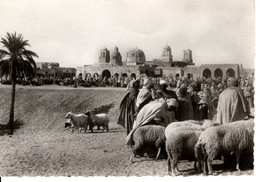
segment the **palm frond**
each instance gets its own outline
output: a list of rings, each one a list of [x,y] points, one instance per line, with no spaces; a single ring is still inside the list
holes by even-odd
[[[8,60],[4,60],[0,61],[0,71],[1,77],[6,76],[7,76],[11,75],[11,71],[12,73],[11,68],[11,62]]]
[[[0,60],[4,59],[6,56],[10,56],[10,53],[8,51],[1,49],[0,50]]]
[[[35,57],[39,58],[39,57],[35,52],[28,50],[25,49],[23,52],[24,55],[30,55],[31,57]]]
[[[34,52],[26,49],[25,47],[30,45],[28,42],[28,40],[24,40],[22,34],[16,34],[16,32],[12,34],[8,33],[7,33],[6,37],[1,39],[1,42],[7,50],[4,50],[0,49],[0,59],[2,60],[0,66],[0,70],[2,75],[9,75],[9,76],[13,75],[14,78],[10,78],[15,80],[18,76],[22,74],[28,76],[32,76],[35,74],[36,64],[33,58],[34,57],[38,57],[38,55]]]

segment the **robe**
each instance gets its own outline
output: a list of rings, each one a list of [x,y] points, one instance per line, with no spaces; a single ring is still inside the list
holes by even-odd
[[[126,138],[127,142],[126,143],[131,146],[133,141],[132,140],[132,136],[135,130],[140,127],[148,124],[151,123],[152,120],[156,118],[162,118],[162,122],[161,125],[166,127],[169,123],[170,122],[168,116],[169,115],[167,103],[162,99],[158,99],[160,100],[155,100],[147,104],[142,108],[138,114],[131,131],[127,136]]]
[[[193,120],[193,108],[191,100],[190,95],[186,95],[185,97],[178,97],[179,106],[176,111],[175,119],[179,121],[192,120]]]
[[[217,110],[217,121],[221,124],[225,124],[243,119],[250,114],[250,111],[249,104],[241,89],[237,87],[231,86],[233,87],[229,87],[226,89],[220,94],[219,99]]]
[[[126,129],[127,133],[128,134],[132,129],[132,128],[134,121],[133,122],[134,115],[136,111],[136,98],[138,94],[138,90],[136,90],[132,88],[130,88],[125,95],[120,104],[120,108],[119,106],[120,112],[117,124],[121,125],[122,126]]]

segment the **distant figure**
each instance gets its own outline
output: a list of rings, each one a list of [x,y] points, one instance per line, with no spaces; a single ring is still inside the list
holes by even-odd
[[[120,112],[117,125],[118,124],[122,126],[126,129],[127,133],[128,134],[132,129],[132,128],[134,121],[134,115],[136,112],[136,99],[139,92],[139,87],[140,81],[138,80],[133,80],[128,84],[128,88],[126,93],[123,99],[120,104]]]
[[[236,121],[245,119],[250,113],[250,109],[249,104],[246,98],[243,94],[243,92],[238,86],[238,80],[234,78],[229,78],[227,81],[227,85],[228,87],[220,94],[219,99],[217,111],[217,122],[222,123],[220,124],[225,124]]]

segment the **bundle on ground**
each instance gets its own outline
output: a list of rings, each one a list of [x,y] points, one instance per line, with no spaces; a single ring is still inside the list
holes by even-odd
[[[91,131],[92,133],[93,131],[92,122],[90,118],[90,117],[86,116],[88,115],[82,114],[78,114],[76,115],[71,112],[68,112],[66,115],[65,119],[70,119],[72,126],[71,124],[72,132],[74,132],[74,129],[79,129],[83,128],[85,131],[86,132],[88,128],[88,125]]]
[[[87,111],[85,114],[90,117],[91,121],[92,119],[93,127],[97,126],[98,131],[102,125],[102,131],[103,133],[105,128],[107,131],[108,133],[109,131],[109,119],[108,115],[104,113],[94,114],[93,111]]]
[[[203,170],[206,175],[208,169],[208,172],[210,175],[212,172],[212,162],[214,158],[218,155],[222,155],[223,156],[228,155],[234,153],[236,157],[236,169],[240,171],[239,163],[240,157],[243,152],[252,152],[254,143],[253,144],[254,132],[254,120],[242,120],[244,121],[239,121],[231,123],[224,125],[213,127],[206,129],[201,135],[195,147],[195,154],[203,164]]]
[[[166,146],[165,145],[165,140],[166,140],[164,132],[165,130],[165,128],[159,125],[147,125],[139,127],[134,131],[132,138],[133,140],[132,147],[133,153],[130,158],[130,161],[133,162],[133,159],[136,155],[143,146],[156,146],[157,150],[157,154],[155,160],[157,160],[160,154],[162,147]]]

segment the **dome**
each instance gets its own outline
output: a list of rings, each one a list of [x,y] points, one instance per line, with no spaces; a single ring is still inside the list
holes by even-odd
[[[115,47],[114,51],[112,52],[111,56],[119,56],[120,55],[121,57],[120,51],[119,53],[118,47]]]
[[[113,65],[117,66],[121,66],[122,64],[122,58],[120,53],[118,49],[118,47],[115,47],[114,51],[112,52],[111,57],[110,63]]]
[[[127,54],[127,62],[135,62],[141,64],[143,64],[146,60],[144,52],[142,50],[135,48],[137,49],[130,50]]]
[[[108,51],[108,50],[105,46],[102,50],[101,48],[101,51]]]
[[[164,49],[165,50],[171,50],[171,49],[169,45],[166,45]]]

